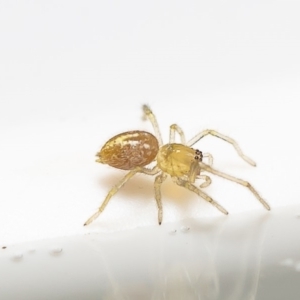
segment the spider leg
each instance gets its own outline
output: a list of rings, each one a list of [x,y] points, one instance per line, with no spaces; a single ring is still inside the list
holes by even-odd
[[[179,134],[181,142],[181,144],[186,145],[186,141],[184,133],[182,129],[176,124],[172,124],[170,127],[169,143],[172,144],[170,143],[175,143],[175,132],[177,132]]]
[[[202,188],[204,188],[210,185],[211,183],[211,178],[209,176],[205,175],[198,175],[200,176],[196,177],[205,181],[201,184],[200,185],[199,187]]]
[[[208,165],[211,166],[213,165],[213,156],[209,153],[203,153],[203,157],[207,157],[208,159]]]
[[[129,172],[115,185],[111,188],[107,195],[102,204],[98,209],[98,211],[91,216],[84,224],[84,226],[88,225],[94,221],[104,210],[111,198],[123,187],[125,183],[129,180],[137,173],[143,173],[149,175],[153,175],[158,174],[159,170],[157,166],[156,166],[151,169],[144,168],[138,167],[134,169]]]
[[[163,216],[163,210],[161,198],[161,186],[163,182],[164,182],[167,177],[168,176],[164,173],[162,173],[155,178],[154,186],[155,194],[155,198],[157,203],[158,211],[158,221],[159,225],[161,225]]]
[[[201,190],[194,185],[192,184],[188,181],[178,178],[173,178],[173,179],[177,185],[181,186],[195,193],[205,200],[210,203],[218,209],[218,210],[227,215],[228,213],[226,209],[225,209],[215,201],[209,196]]]
[[[139,172],[141,168],[137,168],[133,170],[132,170],[125,175],[116,185],[114,185],[108,193],[102,204],[99,208],[97,212],[90,217],[84,224],[84,226],[88,225],[96,219],[104,210],[110,200],[120,189],[123,185],[137,173]]]
[[[144,113],[150,121],[151,122],[156,136],[158,140],[159,146],[162,146],[163,144],[161,133],[159,128],[158,123],[155,116],[149,106],[145,105],[143,105],[143,109]]]
[[[249,182],[243,180],[230,175],[219,171],[203,163],[200,163],[202,169],[218,176],[237,183],[248,188],[261,203],[267,210],[270,210],[270,206],[269,205],[259,194]]]
[[[245,155],[243,153],[240,147],[237,142],[233,139],[214,130],[208,129],[199,133],[187,143],[188,146],[192,146],[193,145],[197,142],[204,137],[208,135],[213,135],[211,136],[217,137],[233,145],[239,156],[248,163],[253,166],[256,166],[256,163],[251,159]]]
[[[145,167],[141,168],[142,169],[138,172],[148,175],[155,175],[160,172],[160,170],[158,166],[156,164],[153,168],[149,168],[151,169]]]

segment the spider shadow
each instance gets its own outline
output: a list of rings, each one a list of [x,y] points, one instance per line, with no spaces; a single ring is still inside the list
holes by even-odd
[[[114,198],[122,197],[124,201],[131,199],[135,199],[140,200],[142,197],[148,200],[154,197],[154,191],[153,186],[154,180],[154,176],[149,176],[142,174],[137,174],[132,178],[122,187],[119,190],[113,197]],[[125,176],[126,172],[112,172],[107,175],[103,175],[99,176],[97,182],[102,189],[105,196],[113,186],[114,186]]]
[[[169,176],[163,184],[162,183],[161,191],[163,207],[173,207],[177,211],[184,211],[184,215],[190,216],[189,215],[194,212],[194,208],[197,207],[197,210],[206,209],[205,207],[209,208],[210,204],[206,203],[202,198],[188,190],[173,183]],[[151,176],[143,174],[137,174],[132,178],[113,196],[112,200],[119,198],[119,201],[132,201],[133,199],[137,201],[142,202],[146,205],[152,202],[156,206],[154,191],[154,184],[155,176]],[[117,184],[126,173],[127,172],[118,173],[112,172],[104,176],[100,176],[97,181],[103,191],[103,196],[105,196],[113,186]],[[165,213],[168,214],[167,209],[164,209]],[[209,190],[209,187],[204,189]]]

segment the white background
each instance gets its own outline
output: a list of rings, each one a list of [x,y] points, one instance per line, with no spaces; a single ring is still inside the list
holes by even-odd
[[[38,1],[0,1],[0,246],[26,241],[91,232],[110,232],[145,226],[157,226],[157,211],[153,193],[153,178],[141,175],[135,177],[112,199],[104,213],[88,228],[81,225],[97,209],[110,187],[123,176],[124,172],[94,162],[94,155],[109,138],[118,133],[129,130],[152,130],[151,125],[142,120],[141,104],[148,103],[157,116],[165,142],[167,143],[169,126],[177,122],[185,131],[188,139],[205,128],[213,128],[236,139],[245,153],[257,162],[257,168],[250,167],[238,157],[231,146],[217,139],[208,137],[196,145],[200,150],[214,154],[216,168],[250,181],[273,208],[300,203],[299,173],[300,161],[299,127],[300,69],[300,25],[298,1]],[[195,195],[174,186],[170,181],[163,186],[164,222],[172,222],[190,218],[199,219],[220,213]],[[264,209],[246,189],[235,184],[213,177],[213,184],[205,190],[231,213]]]

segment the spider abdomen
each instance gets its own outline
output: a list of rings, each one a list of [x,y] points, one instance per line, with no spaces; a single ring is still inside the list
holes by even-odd
[[[174,144],[167,144],[160,148],[157,157],[157,162],[158,166],[162,171],[167,173],[173,177],[177,177],[188,176],[191,182],[195,181],[196,176],[200,174],[200,168],[199,163],[202,159],[202,153],[198,150],[189,147],[182,144],[178,144],[172,143]]]
[[[117,135],[108,140],[102,148],[96,155],[98,157],[97,162],[103,163],[119,169],[127,170],[131,170],[137,167],[142,167],[147,165],[152,162],[155,158],[157,154],[159,147],[158,142],[155,136],[148,132],[144,131],[129,131]]]

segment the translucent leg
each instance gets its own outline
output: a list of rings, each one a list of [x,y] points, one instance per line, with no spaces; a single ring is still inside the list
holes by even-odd
[[[159,225],[161,225],[163,216],[163,210],[161,198],[161,185],[165,180],[167,177],[167,175],[163,173],[159,175],[155,178],[154,188],[155,192],[155,198],[157,203],[158,211],[158,221]]]
[[[259,194],[253,187],[250,183],[241,179],[237,178],[225,173],[219,171],[214,169],[211,167],[203,163],[200,163],[201,168],[204,170],[221,177],[226,179],[237,183],[248,188],[261,203],[267,210],[270,210],[270,206],[268,204]]]
[[[102,204],[99,208],[97,212],[90,217],[84,224],[84,226],[88,225],[98,218],[99,216],[104,210],[111,198],[123,187],[125,183],[129,180],[137,173],[143,173],[149,175],[154,175],[156,174],[160,171],[156,165],[154,168],[150,169],[145,168],[141,168],[139,167],[129,172],[114,186],[111,189],[108,193]]]
[[[213,156],[209,153],[203,153],[203,157],[207,157],[208,159],[208,165],[211,166],[213,165]]]
[[[226,209],[225,209],[215,201],[209,196],[201,190],[194,185],[192,184],[188,181],[183,180],[179,178],[174,178],[176,184],[185,188],[195,193],[205,200],[210,203],[218,209],[218,210],[227,215],[228,213]]]
[[[205,175],[199,175],[198,178],[204,180],[204,182],[198,187],[203,188],[204,188],[210,185],[211,183],[211,178],[209,176]]]
[[[181,144],[185,145],[186,143],[186,141],[185,136],[183,130],[176,124],[174,124],[170,126],[170,132],[169,143],[172,144],[170,143],[175,143],[175,132],[177,132],[179,134],[181,142]]]
[[[256,166],[256,163],[251,159],[245,155],[243,153],[240,147],[236,141],[229,137],[218,132],[217,131],[208,129],[203,131],[198,134],[187,143],[188,146],[192,146],[193,145],[197,142],[204,137],[208,135],[213,135],[211,136],[217,137],[233,145],[239,156],[248,163],[253,166]]]
[[[156,137],[158,140],[159,146],[162,146],[163,144],[163,143],[160,130],[155,116],[152,111],[147,105],[143,105],[143,110],[145,114],[152,124]]]

